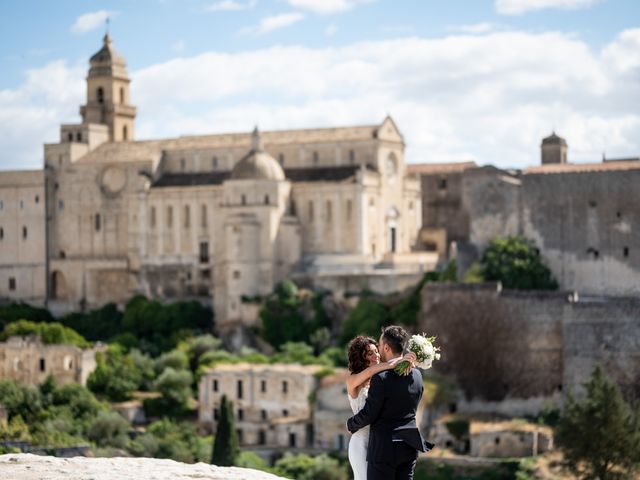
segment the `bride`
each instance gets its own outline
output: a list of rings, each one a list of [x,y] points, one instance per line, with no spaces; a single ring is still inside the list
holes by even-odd
[[[357,336],[348,344],[348,368],[351,373],[347,380],[347,388],[350,406],[354,414],[358,413],[364,406],[367,398],[369,387],[369,382],[372,376],[380,372],[394,368],[398,362],[406,359],[414,363],[416,359],[414,353],[408,353],[404,357],[393,359],[387,362],[380,363],[380,355],[377,347],[377,343],[373,338],[365,336]],[[369,426],[357,431],[351,438],[349,444],[348,456],[354,475],[354,480],[367,480],[367,452],[369,436]]]

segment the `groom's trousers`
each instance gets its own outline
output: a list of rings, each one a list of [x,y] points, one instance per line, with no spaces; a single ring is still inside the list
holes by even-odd
[[[367,476],[367,480],[412,480],[417,461],[418,451],[403,441],[393,442],[393,451],[394,457],[387,460],[389,461],[368,461]]]

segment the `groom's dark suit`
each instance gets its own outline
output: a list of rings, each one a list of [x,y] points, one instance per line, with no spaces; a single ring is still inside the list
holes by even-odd
[[[355,415],[347,420],[348,430],[353,433],[370,424],[370,432],[367,456],[368,467],[367,480],[412,479],[417,457],[419,451],[428,451],[430,446],[423,438],[416,424],[416,410],[423,393],[423,380],[420,371],[414,367],[408,376],[399,376],[392,370],[387,370],[375,375],[371,378],[369,391],[365,406]]]

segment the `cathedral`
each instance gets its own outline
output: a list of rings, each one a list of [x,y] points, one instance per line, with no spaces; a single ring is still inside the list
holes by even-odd
[[[438,254],[416,250],[422,220],[420,183],[406,172],[403,137],[390,116],[377,125],[274,131],[203,135],[154,140],[135,140],[136,108],[131,105],[130,83],[124,58],[116,52],[107,33],[100,50],[91,57],[87,80],[86,104],[80,107],[81,123],[61,125],[59,143],[45,144],[43,170],[0,172],[0,299],[45,304],[56,313],[95,307],[111,302],[122,303],[137,293],[160,299],[196,298],[212,302],[218,325],[255,322],[256,312],[250,309],[251,301],[270,294],[277,283],[289,277],[310,286],[344,293],[368,288],[381,292],[397,290],[416,281],[423,271],[434,268]]]

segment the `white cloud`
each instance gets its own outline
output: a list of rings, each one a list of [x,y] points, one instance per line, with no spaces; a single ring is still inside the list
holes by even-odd
[[[336,25],[335,24],[331,24],[326,27],[324,32],[327,37],[331,37],[335,35],[336,34],[338,29]]]
[[[235,11],[246,10],[252,8],[257,4],[257,0],[249,0],[248,2],[244,3],[233,0],[221,0],[210,5],[206,7],[206,10],[214,12],[225,11]]]
[[[275,47],[236,53],[207,52],[196,56],[178,58],[132,72],[132,103],[138,107],[137,138],[159,138],[179,135],[251,130],[256,123],[264,130],[378,123],[390,112],[405,136],[408,162],[469,160],[519,168],[539,162],[539,143],[553,128],[568,140],[570,161],[598,161],[605,150],[608,157],[640,155],[640,114],[636,106],[640,103],[640,49],[636,48],[640,32],[627,29],[598,52],[579,39],[556,32],[534,33],[507,31],[429,39],[415,37],[365,42],[333,48]],[[77,107],[84,101],[86,66],[70,67],[59,61],[28,73],[25,83],[16,89],[0,91],[0,168],[35,167],[41,163],[43,141],[55,141],[59,123],[78,121]]]
[[[83,34],[101,27],[101,26],[105,26],[105,23],[108,18],[113,18],[120,14],[119,12],[103,10],[84,14],[77,17],[71,28],[71,32],[75,34]]]
[[[186,45],[184,40],[178,40],[171,45],[171,50],[177,53],[181,53],[184,49]]]
[[[497,27],[495,24],[487,22],[482,22],[482,23],[463,25],[456,25],[447,27],[448,31],[457,32],[472,34],[483,34],[488,33],[497,29]]]
[[[586,8],[591,6],[601,0],[495,0],[495,6],[498,13],[505,15],[520,15],[527,12],[551,8],[562,9],[568,10]]]
[[[287,0],[290,6],[301,9],[310,11],[314,13],[325,14],[330,14],[348,10],[360,4],[371,3],[376,0]]]
[[[292,12],[290,13],[279,14],[273,16],[263,17],[257,27],[247,27],[242,29],[240,33],[248,33],[265,34],[277,29],[283,28],[294,24],[302,20],[305,16],[304,14],[297,12]]]

